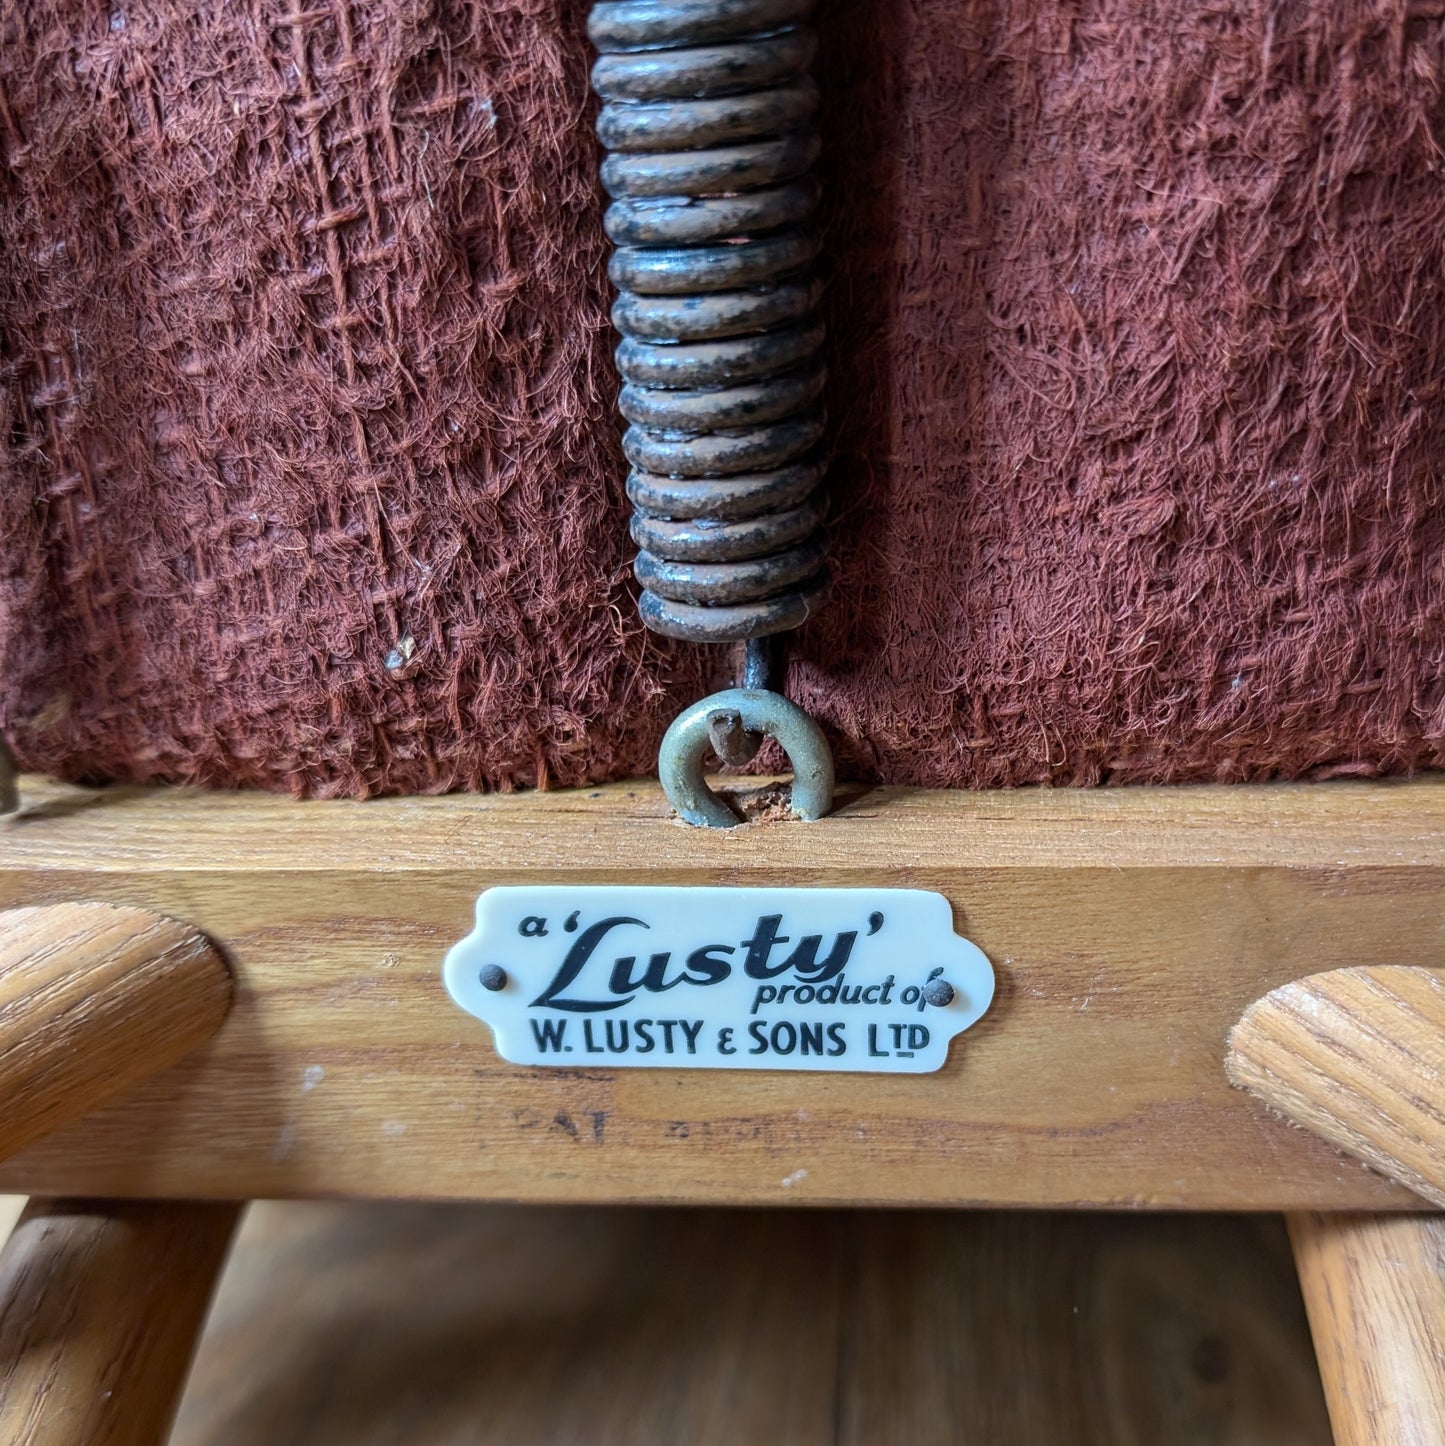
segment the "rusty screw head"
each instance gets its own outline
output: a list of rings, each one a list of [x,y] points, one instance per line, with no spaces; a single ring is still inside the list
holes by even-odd
[[[482,986],[486,989],[494,992],[502,990],[508,984],[508,974],[500,965],[493,963],[483,967],[480,973],[479,979]]]
[[[744,765],[756,755],[762,742],[762,735],[747,730],[739,713],[734,710],[720,710],[709,715],[707,721],[710,742],[720,761],[726,765],[735,767]]]
[[[922,987],[922,996],[927,1003],[939,1007],[943,1007],[951,1003],[955,996],[955,990],[949,982],[941,978],[934,978],[927,981]]]

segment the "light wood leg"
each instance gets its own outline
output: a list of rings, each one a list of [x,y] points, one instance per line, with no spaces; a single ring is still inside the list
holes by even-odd
[[[1445,1440],[1445,1216],[1436,1214],[1354,1215],[1297,1214],[1289,1217],[1290,1235],[1337,1446],[1440,1446]]]
[[[0,1255],[0,1441],[7,1446],[163,1446],[239,1211],[234,1204],[31,1202]]]

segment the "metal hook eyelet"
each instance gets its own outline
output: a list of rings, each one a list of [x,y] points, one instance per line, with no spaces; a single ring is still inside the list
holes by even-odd
[[[826,816],[831,806],[835,772],[829,746],[820,728],[802,709],[780,694],[763,689],[736,688],[705,697],[678,716],[665,735],[659,752],[659,775],[665,794],[683,820],[698,827],[731,828],[744,821],[723,798],[709,789],[702,772],[702,759],[710,744],[710,723],[717,714],[735,714],[746,731],[766,734],[776,739],[786,752],[794,772],[790,808],[801,820],[814,821]]]

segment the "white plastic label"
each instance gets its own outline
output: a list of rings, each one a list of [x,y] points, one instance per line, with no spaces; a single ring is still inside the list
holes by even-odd
[[[944,1063],[951,1039],[982,1017],[994,994],[994,972],[982,950],[953,932],[951,907],[940,894],[918,890],[870,889],[581,886],[504,886],[487,890],[477,900],[475,929],[448,952],[443,969],[444,984],[459,1006],[490,1025],[501,1057],[526,1065],[906,1072],[934,1072]]]

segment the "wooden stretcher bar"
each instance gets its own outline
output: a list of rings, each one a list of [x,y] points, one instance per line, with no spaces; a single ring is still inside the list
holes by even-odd
[[[0,1164],[0,1189],[39,1195],[174,1198],[358,1196],[529,1200],[923,1204],[1318,1210],[1420,1208],[1420,1199],[1231,1087],[1223,1066],[1228,1032],[1251,1002],[1293,979],[1351,965],[1445,963],[1445,779],[1407,782],[974,794],[855,788],[823,823],[757,823],[722,833],[678,825],[652,782],[559,793],[300,804],[280,797],[24,783],[22,812],[0,823],[0,907],[95,899],[152,909],[205,931],[232,969],[235,1001],[218,1034],[183,1061]],[[999,973],[998,999],[937,1074],[911,1076],[516,1067],[497,1059],[486,1027],[454,1006],[440,984],[442,954],[469,930],[476,894],[493,883],[893,885],[939,889]]]

